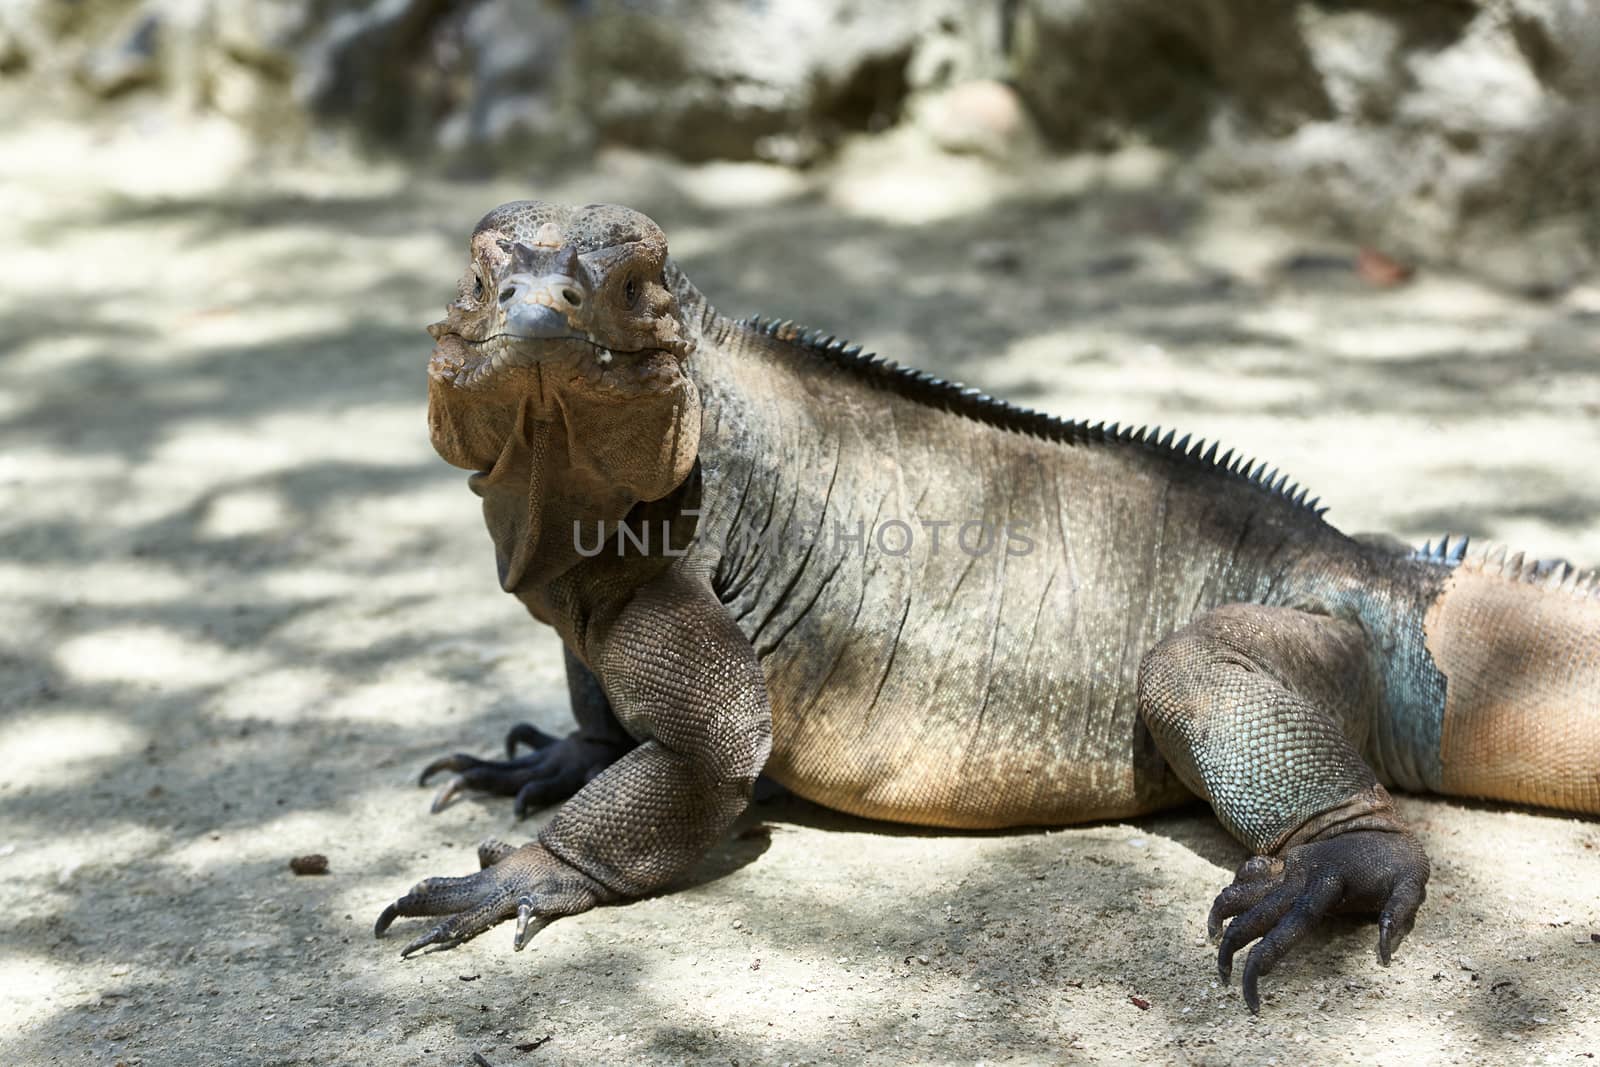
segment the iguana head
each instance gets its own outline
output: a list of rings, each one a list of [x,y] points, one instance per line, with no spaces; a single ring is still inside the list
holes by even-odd
[[[647,216],[618,205],[565,206],[539,201],[515,201],[496,208],[479,221],[470,239],[468,266],[444,319],[428,328],[436,343],[430,361],[430,425],[434,446],[449,463],[482,471],[493,466],[513,434],[526,433],[526,420],[564,424],[568,459],[576,469],[636,499],[656,499],[681,482],[692,464],[699,438],[699,399],[683,365],[695,345],[667,275],[667,242],[660,228]]]

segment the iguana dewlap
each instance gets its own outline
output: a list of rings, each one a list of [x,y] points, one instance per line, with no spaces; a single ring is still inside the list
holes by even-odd
[[[500,762],[450,756],[427,769],[457,771],[437,802],[466,787],[517,795],[522,809],[564,801],[536,841],[518,849],[486,842],[479,874],[425,880],[382,914],[379,934],[398,916],[445,916],[404,950],[455,943],[515,916],[519,949],[537,923],[662,888],[691,867],[742,811],[761,772],[802,796],[849,813],[933,826],[994,827],[1128,817],[1200,796],[1255,854],[1212,907],[1223,973],[1251,940],[1243,988],[1254,1011],[1257,980],[1328,910],[1377,912],[1383,961],[1409,929],[1426,890],[1428,859],[1393,807],[1387,788],[1457,793],[1600,814],[1600,604],[1595,577],[1560,564],[1464,554],[1465,541],[1409,554],[1342,535],[1288,478],[1176,434],[1062,420],[1008,405],[787,324],[721,317],[672,263],[659,227],[626,207],[525,202],[500,206],[476,226],[461,292],[433,333],[428,420],[438,453],[471,475],[494,545],[501,584],[563,639],[578,733],[559,741],[522,726],[507,739],[535,752]]]

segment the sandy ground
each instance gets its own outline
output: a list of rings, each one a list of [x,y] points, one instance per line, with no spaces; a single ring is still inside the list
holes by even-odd
[[[557,922],[517,955],[506,927],[456,950],[403,962],[369,931],[379,909],[419,877],[470,870],[480,837],[527,835],[503,801],[466,800],[431,818],[414,773],[436,753],[491,750],[518,719],[559,731],[567,719],[558,644],[495,587],[490,549],[462,477],[432,456],[423,423],[426,324],[453,290],[468,226],[488,206],[519,195],[626,200],[659,218],[692,277],[729,312],[780,314],[845,332],[888,354],[1061,413],[1171,424],[1271,458],[1324,496],[1338,525],[1423,539],[1451,529],[1600,563],[1600,289],[1535,303],[1447,275],[1384,291],[1355,280],[1343,249],[1260,226],[1241,205],[1160,192],[1158,159],[1059,164],[1017,179],[890,141],[855,149],[836,172],[806,179],[755,167],[683,168],[623,155],[568,178],[484,183],[419,180],[382,166],[335,172],[259,168],[225,131],[209,127],[102,132],[33,124],[0,133],[0,798],[2,1062],[22,1064],[457,1064],[622,1063],[1078,1062],[1567,1063],[1600,1053],[1600,827],[1594,821],[1426,798],[1402,799],[1436,866],[1421,924],[1387,972],[1374,963],[1372,926],[1333,923],[1267,980],[1259,1019],[1217,981],[1202,919],[1243,854],[1203,809],[1064,831],[950,835],[871,824],[789,801],[753,811],[677,893]],[[291,875],[289,857],[319,851],[331,860],[325,877]]]

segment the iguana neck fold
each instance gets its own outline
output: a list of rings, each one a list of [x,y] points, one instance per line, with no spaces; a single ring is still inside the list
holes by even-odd
[[[495,548],[498,579],[503,590],[512,592],[522,583],[542,544],[547,544],[544,527],[549,474],[547,459],[553,423],[531,419],[525,401],[498,457],[490,469],[473,474],[468,480],[469,488],[483,500],[484,516]]]

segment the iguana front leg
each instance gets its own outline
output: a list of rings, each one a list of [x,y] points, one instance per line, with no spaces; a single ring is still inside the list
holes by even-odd
[[[1258,982],[1323,915],[1335,910],[1379,913],[1379,959],[1384,963],[1410,928],[1424,896],[1430,867],[1425,853],[1393,808],[1392,800],[1356,750],[1380,696],[1366,634],[1354,623],[1290,609],[1239,604],[1216,609],[1166,639],[1145,657],[1140,669],[1139,708],[1165,758],[1188,787],[1210,802],[1227,830],[1257,853],[1217,897],[1207,922],[1213,937],[1221,935],[1218,965],[1226,980],[1235,954],[1253,940],[1243,976],[1243,995],[1252,1012],[1259,1011]]]
[[[755,652],[704,580],[682,564],[640,588],[611,625],[594,624],[587,647],[620,719],[634,735],[648,738],[564,803],[536,841],[508,853],[498,845],[479,852],[485,868],[462,878],[426,879],[382,913],[374,931],[380,936],[398,916],[448,916],[404,948],[403,955],[430,945],[453,946],[514,915],[519,919],[515,947],[522,948],[532,930],[556,917],[661,888],[692,866],[743,811],[771,746],[770,707]]]
[[[569,649],[565,650],[566,670],[571,706],[578,729],[564,738],[555,738],[524,722],[512,728],[505,739],[507,760],[485,760],[462,752],[432,761],[422,772],[418,784],[424,784],[441,770],[455,772],[435,795],[431,810],[438,813],[457,793],[472,790],[515,797],[514,812],[519,819],[530,812],[567,799],[638,743],[621,727],[597,678]],[[534,752],[517,758],[515,751],[519,743],[528,745]]]

